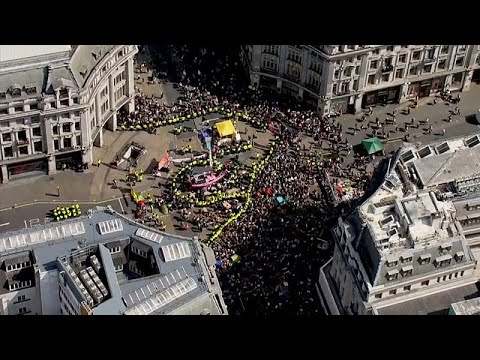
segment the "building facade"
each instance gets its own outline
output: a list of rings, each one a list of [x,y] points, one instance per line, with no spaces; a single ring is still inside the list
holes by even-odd
[[[134,90],[133,59],[138,50],[136,45],[92,45],[30,46],[0,45],[0,181],[5,184],[12,179],[35,173],[44,173],[53,174],[60,167],[62,162],[70,159],[84,163],[92,164],[92,146],[103,146],[103,132],[106,128],[112,131],[116,130],[116,112],[123,107],[130,111],[134,111]]]
[[[472,79],[480,79],[480,70],[479,45],[248,45],[242,47],[241,59],[250,75],[251,85],[270,89],[293,96],[317,108],[321,114],[337,113],[354,113],[366,107],[378,104],[401,103],[413,98],[430,96],[446,89],[453,91],[465,91],[469,89]]]
[[[49,223],[32,228],[0,234],[0,315],[222,315],[228,313],[215,272],[215,258],[212,249],[200,244],[198,240],[162,233],[131,220],[109,209],[90,211],[87,215],[59,223]]]
[[[335,241],[334,256],[321,269],[317,289],[326,312],[332,314],[420,314],[447,313],[452,303],[480,296],[476,285],[480,276],[477,266],[478,248],[478,205],[480,201],[477,184],[480,180],[480,173],[469,165],[480,155],[480,139],[478,134],[467,138],[456,138],[423,146],[408,145],[400,150],[391,161],[383,183],[367,200],[345,219],[339,218],[337,226],[332,230]]]

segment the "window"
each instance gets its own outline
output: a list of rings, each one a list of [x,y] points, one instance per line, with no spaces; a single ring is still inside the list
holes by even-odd
[[[439,60],[438,65],[438,69],[441,70],[446,68],[446,59],[441,59],[443,60]]]
[[[444,276],[443,277],[443,281],[446,281],[447,277],[446,275]]]
[[[355,69],[355,73],[357,76],[360,72],[360,66],[356,66]]]
[[[387,281],[390,281],[398,279],[398,271],[396,270],[392,271],[387,272],[386,278],[387,276]]]
[[[420,266],[421,265],[425,265],[430,263],[431,259],[431,257],[429,256],[421,256],[419,259]]]
[[[404,70],[403,68],[401,69],[397,69],[395,74],[395,78],[399,79],[403,78],[404,74]]]
[[[27,308],[26,307],[22,307],[20,308],[19,309],[19,314],[25,314],[27,312]]]
[[[7,272],[14,270],[13,269],[12,265],[7,265],[6,268]]]
[[[69,123],[64,123],[62,126],[63,133],[70,133],[71,131],[71,124]]]
[[[421,282],[421,286],[428,286],[429,284],[429,280],[428,280]]]
[[[355,49],[355,45],[347,45],[347,49],[354,50]]]
[[[18,296],[17,301],[20,302],[25,301],[26,299],[25,295],[20,295],[22,296]]]
[[[449,51],[449,45],[442,45],[441,50],[441,54],[447,54]]]
[[[336,94],[337,92],[337,84],[333,84],[332,91],[333,94]]]
[[[9,147],[4,147],[4,155],[6,158],[11,157],[13,157],[13,150],[12,146],[7,146]]]
[[[7,115],[8,113],[8,108],[3,108],[5,109],[0,109],[0,115]]]
[[[278,62],[270,57],[264,57],[263,59],[262,66],[264,69],[276,72],[278,71]]]
[[[382,297],[382,293],[378,294],[375,294],[375,299],[381,299]]]
[[[380,49],[375,49],[373,52],[373,54],[378,55],[380,53]]]
[[[111,254],[120,253],[121,249],[121,247],[119,246],[118,246],[111,248],[110,251]]]
[[[33,103],[35,104],[30,104],[30,108],[31,112],[33,110],[38,110],[38,103]]]
[[[424,67],[424,73],[430,73],[432,69],[432,65],[430,64],[426,65]]]
[[[34,124],[36,124],[40,122],[40,118],[37,114],[37,116],[33,116],[31,119],[31,123]]]
[[[62,147],[67,148],[71,148],[72,146],[72,139],[70,138],[64,138],[63,141],[64,146]]]
[[[79,117],[80,115],[80,111],[74,111],[74,115],[75,117]]]
[[[77,135],[76,138],[76,145],[81,147],[82,146],[81,139],[81,135]]]
[[[76,122],[75,123],[75,130],[80,130],[80,122],[78,121]]]
[[[402,255],[401,260],[401,262],[404,263],[412,262],[413,259],[412,256],[407,256],[403,257]]]
[[[375,84],[375,76],[376,75],[372,74],[368,76],[368,84]]]
[[[343,82],[345,83],[341,83],[341,93],[344,94],[348,92],[349,91],[348,87],[349,83],[347,82]]]
[[[2,136],[2,141],[4,142],[8,142],[12,140],[11,133],[3,133]]]
[[[458,48],[458,52],[462,52],[466,51],[467,46],[465,45],[460,45]]]
[[[41,131],[40,127],[34,127],[33,129],[32,127],[32,132],[33,136],[41,136]]]
[[[414,52],[413,52],[412,56],[412,60],[420,60],[421,53],[420,51],[416,51]]]
[[[58,125],[54,125],[52,129],[54,135],[58,135],[59,133]]]
[[[19,88],[15,88],[11,90],[11,95],[12,97],[16,97],[21,96],[21,89]]]
[[[108,99],[102,104],[101,109],[101,113],[102,115],[106,113],[105,112],[109,109],[109,101]]]
[[[455,273],[455,278],[458,278],[458,272]]]
[[[371,61],[370,65],[370,69],[377,69],[378,67],[378,61],[376,60],[372,60],[374,61]]]
[[[402,276],[408,276],[412,275],[413,271],[413,267],[409,266],[410,267],[403,268],[402,271]]]
[[[6,99],[6,92],[0,92],[0,99]]]
[[[79,104],[79,97],[75,97],[74,99],[73,97],[73,103],[75,104]]]
[[[390,75],[387,73],[388,74],[383,74],[381,78],[382,82],[388,82],[389,80]]]
[[[395,288],[394,290],[390,290],[389,293],[389,295],[394,295],[398,292],[397,291]]]
[[[464,271],[461,271],[460,276],[464,276]]]
[[[358,90],[359,80],[357,79],[355,80],[354,80],[353,84],[353,88],[354,90]]]
[[[405,291],[410,291],[411,289],[411,285],[407,285],[409,286],[406,286],[402,289]]]
[[[339,70],[335,70],[334,75],[334,79],[338,79],[339,77]]]
[[[56,139],[54,141],[54,148],[55,150],[59,150],[59,141],[60,140]]]
[[[411,66],[409,71],[409,75],[412,76],[417,74],[417,66]]]
[[[43,150],[43,148],[42,141],[36,141],[38,142],[34,142],[34,151],[37,152],[42,152]]]
[[[464,257],[464,253],[462,252],[457,252],[455,256],[455,258],[456,262],[460,262],[462,261]]]
[[[19,150],[19,154],[22,155],[28,155],[28,146],[22,146],[18,148]]]
[[[459,67],[463,66],[464,62],[464,56],[461,56],[457,57],[457,58],[455,62],[455,66]]]
[[[452,278],[452,275],[454,274],[449,274],[449,280],[453,279]]]
[[[272,54],[278,56],[279,54],[279,50],[280,46],[278,45],[265,45],[264,48],[264,53],[267,53]]]
[[[430,60],[434,59],[435,57],[435,48],[431,48],[433,49],[428,49],[426,53],[426,58]]]
[[[406,63],[406,54],[403,54],[399,55],[398,59],[399,63]]]
[[[18,140],[21,141],[26,141],[27,139],[26,131],[24,130],[20,131],[19,131],[17,135],[18,136]]]
[[[438,277],[437,279],[437,283],[439,283],[441,281],[441,277]]]
[[[352,71],[352,67],[349,67],[345,69],[344,76],[348,77],[351,76]]]
[[[389,51],[393,51],[394,50],[394,46],[392,45],[388,45],[390,46],[387,46],[386,50]]]
[[[14,106],[14,111],[15,113],[19,112],[23,112],[23,108],[24,110],[23,106],[16,106],[15,108]]]

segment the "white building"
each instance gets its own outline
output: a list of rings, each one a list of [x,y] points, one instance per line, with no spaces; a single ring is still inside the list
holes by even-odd
[[[110,209],[93,211],[86,216],[71,219],[60,223],[56,222],[18,231],[0,234],[0,315],[211,315],[220,315],[228,313],[215,272],[215,261],[213,250],[200,244],[197,240],[158,232],[114,212]]]
[[[478,248],[480,199],[477,192],[480,181],[480,173],[473,164],[479,166],[480,140],[478,134],[467,138],[458,138],[419,147],[407,145],[398,152],[389,165],[389,170],[381,186],[348,218],[339,220],[333,231],[335,246],[333,258],[322,267],[317,288],[326,312],[330,314],[418,314],[447,313],[451,304],[479,295],[476,283],[480,278],[474,253]]]
[[[250,74],[251,84],[297,97],[318,108],[320,113],[325,114],[336,111],[354,113],[366,107],[386,103],[402,103],[417,96],[422,97],[433,95],[445,89],[464,91],[469,89],[471,80],[480,78],[480,70],[479,45],[249,45],[243,47],[242,59]]]
[[[60,162],[69,159],[92,164],[92,145],[102,147],[105,124],[110,131],[116,131],[116,111],[125,106],[130,112],[134,110],[134,90],[133,57],[138,51],[136,45],[80,45],[76,46],[64,45],[0,45],[0,182],[5,183],[12,179],[36,172],[54,174]]]

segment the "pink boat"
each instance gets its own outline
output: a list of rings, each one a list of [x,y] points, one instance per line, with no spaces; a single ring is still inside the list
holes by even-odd
[[[189,181],[193,189],[194,188],[202,188],[210,186],[216,183],[220,180],[226,175],[228,171],[223,171],[217,176],[211,173],[204,173],[193,176]]]

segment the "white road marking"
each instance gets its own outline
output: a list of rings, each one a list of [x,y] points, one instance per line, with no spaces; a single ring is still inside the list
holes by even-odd
[[[9,225],[10,223],[9,221],[8,223],[0,224],[0,227]]]
[[[125,213],[122,203],[120,198],[119,197],[118,201],[120,205],[122,212],[123,213]]]

